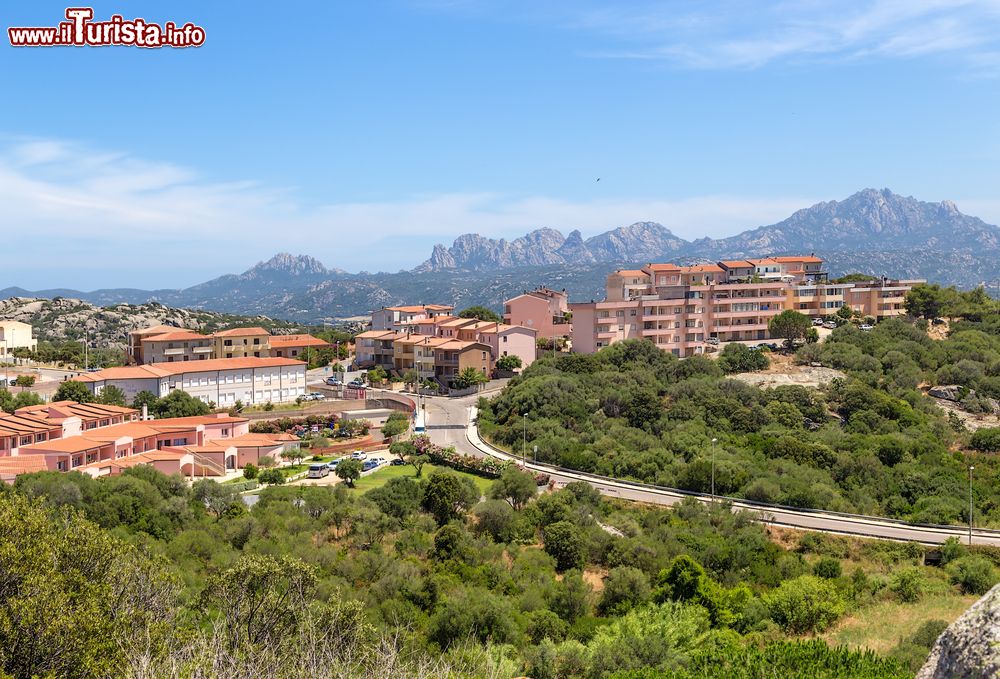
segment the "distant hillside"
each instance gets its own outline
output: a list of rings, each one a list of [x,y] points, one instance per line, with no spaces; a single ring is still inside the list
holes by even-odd
[[[232,327],[261,326],[278,333],[300,328],[298,325],[261,316],[243,316],[206,311],[171,308],[157,303],[149,303],[138,305],[122,304],[100,307],[78,299],[60,297],[45,299],[15,297],[0,301],[0,319],[19,321],[33,325],[36,340],[56,342],[90,338],[91,345],[106,348],[124,349],[127,345],[127,336],[130,331],[156,325],[180,327],[207,333]]]
[[[782,222],[749,230],[730,238],[686,241],[656,222],[636,222],[584,240],[578,230],[565,237],[558,231],[544,227],[510,241],[469,234],[458,237],[450,247],[436,245],[429,258],[410,272],[351,274],[329,269],[311,256],[280,254],[239,274],[226,275],[186,289],[148,291],[124,289],[83,292],[71,290],[27,291],[16,287],[0,291],[0,297],[73,297],[99,305],[156,302],[169,306],[289,319],[296,322],[319,323],[365,314],[384,305],[438,301],[464,306],[481,303],[498,310],[504,298],[541,284],[567,289],[573,301],[601,297],[605,275],[614,267],[639,265],[654,261],[671,261],[679,264],[771,255],[815,253],[827,260],[831,275],[858,271],[871,274],[926,279],[967,289],[1000,277],[1000,228],[964,214],[951,202],[928,203],[883,190],[865,189],[841,201],[824,202],[798,211]]]

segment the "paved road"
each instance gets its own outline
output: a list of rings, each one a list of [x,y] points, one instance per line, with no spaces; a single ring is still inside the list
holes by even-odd
[[[904,541],[914,541],[926,544],[940,544],[950,537],[959,537],[963,543],[968,543],[968,530],[960,527],[936,527],[907,524],[870,517],[843,516],[816,511],[809,511],[769,506],[763,507],[733,500],[733,508],[756,512],[762,521],[769,524],[830,533]],[[460,452],[471,455],[520,460],[493,448],[479,439],[477,428],[471,423],[477,397],[451,398],[427,398],[428,432],[434,442],[440,445],[453,446]],[[557,471],[548,466],[528,462],[525,466],[529,469],[548,473],[558,486],[574,481],[586,481],[607,496],[668,506],[692,496],[667,489],[608,479],[571,471]],[[1000,546],[1000,532],[974,530],[973,543]],[[710,496],[694,496],[700,502],[709,503],[713,501]]]

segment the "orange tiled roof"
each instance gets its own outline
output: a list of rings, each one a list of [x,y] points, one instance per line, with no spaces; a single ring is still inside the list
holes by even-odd
[[[680,270],[680,266],[670,263],[661,263],[657,264],[651,263],[647,265],[646,269],[656,272],[663,271],[676,271]]]
[[[681,267],[681,272],[686,273],[697,273],[718,272],[722,271],[721,267],[716,264],[705,264],[701,265],[697,265]]]
[[[179,328],[175,326],[162,325],[159,325],[133,331],[131,334],[140,336],[144,336],[186,330],[183,328]]]
[[[213,333],[212,337],[227,337],[242,336],[265,335],[269,335],[268,331],[260,327],[247,327],[243,328],[234,328]]]
[[[271,348],[279,348],[303,346],[320,346],[325,347],[331,345],[320,339],[308,334],[300,335],[281,335],[271,336],[270,341]]]
[[[209,339],[209,336],[186,330],[175,330],[174,331],[155,334],[142,337],[140,342],[159,342],[182,341],[192,341]]]
[[[35,473],[48,470],[47,464],[44,458],[40,456],[27,456],[23,457],[17,456],[15,457],[0,457],[0,479],[11,479],[21,474]]]
[[[747,260],[725,260],[718,263],[719,265],[727,268],[746,268],[754,266]]]
[[[77,381],[88,382],[97,382],[120,379],[148,379],[188,373],[211,372],[231,370],[306,365],[301,361],[285,358],[268,358],[248,357],[246,358],[216,359],[160,363],[156,363],[140,366],[107,369],[92,373],[88,373],[72,378]]]
[[[639,270],[627,270],[624,269],[613,272],[623,276],[643,276],[647,275],[645,271]]]
[[[781,262],[773,258],[759,258],[757,259],[749,259],[748,261],[756,266],[766,265],[773,264],[777,264]]]
[[[824,259],[811,255],[809,256],[788,256],[774,257],[773,260],[780,263],[823,263]]]

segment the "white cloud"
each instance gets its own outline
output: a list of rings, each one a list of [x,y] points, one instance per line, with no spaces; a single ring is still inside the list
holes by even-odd
[[[549,5],[547,14],[523,15],[526,20],[554,20],[557,25],[605,38],[607,46],[591,49],[589,56],[657,60],[692,69],[753,69],[779,61],[820,61],[883,58],[911,58],[924,55],[945,55],[959,58],[973,70],[982,70],[983,56],[996,51],[1000,38],[1000,1],[991,0],[776,0],[755,2],[720,0],[713,2],[642,2],[611,5],[577,2]]]
[[[449,244],[456,235],[473,232],[493,237],[515,238],[534,228],[551,227],[566,233],[578,228],[586,237],[636,221],[658,221],[685,238],[728,235],[748,227],[779,220],[813,200],[803,197],[751,198],[736,196],[707,196],[675,200],[627,198],[580,202],[541,196],[511,196],[492,193],[423,195],[385,202],[346,202],[310,207],[296,202],[293,191],[248,181],[217,183],[206,181],[191,169],[56,140],[17,140],[0,147],[0,223],[6,225],[0,247],[7,251],[0,286],[54,287],[153,286],[180,287],[224,273],[240,271],[260,259],[282,250],[312,254],[327,264],[351,270],[394,270],[413,267],[428,256],[435,241]]]

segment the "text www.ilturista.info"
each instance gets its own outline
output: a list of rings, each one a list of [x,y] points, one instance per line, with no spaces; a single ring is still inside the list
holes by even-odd
[[[205,43],[206,30],[189,22],[180,27],[172,21],[161,25],[147,22],[141,18],[126,20],[121,15],[114,15],[107,21],[92,22],[94,13],[92,8],[67,8],[65,15],[67,20],[54,27],[8,27],[9,43],[15,47],[86,46],[129,46],[149,48],[172,47],[176,48],[199,47]]]

